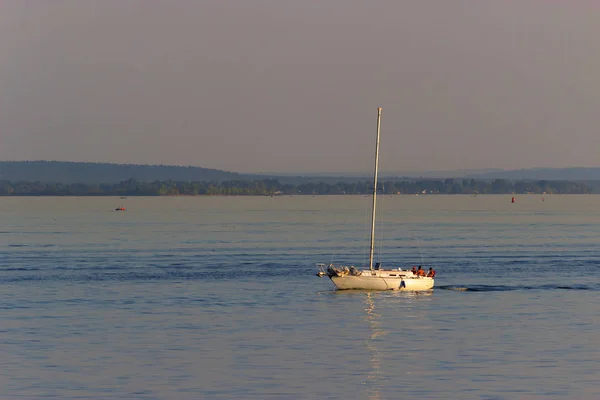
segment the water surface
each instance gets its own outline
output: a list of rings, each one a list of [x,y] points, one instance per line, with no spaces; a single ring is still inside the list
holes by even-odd
[[[381,196],[377,232],[377,257],[384,265],[433,266],[438,273],[433,293],[367,292],[338,292],[327,278],[316,278],[314,263],[336,261],[359,265],[367,262],[371,198],[360,196],[101,198],[0,198],[0,393],[1,399],[124,399],[362,398],[377,399],[418,398],[495,399],[600,398],[598,332],[600,328],[600,195],[530,196],[518,196],[513,205],[509,196]],[[118,204],[128,210],[115,213]]]

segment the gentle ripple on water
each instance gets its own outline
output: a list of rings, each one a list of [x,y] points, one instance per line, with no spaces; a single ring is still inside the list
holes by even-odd
[[[384,265],[400,260],[410,264],[433,265],[439,274],[433,293],[367,292],[337,292],[328,280],[315,277],[314,262],[344,261],[360,264],[367,256],[369,197],[354,196],[223,198],[0,198],[0,344],[3,350],[0,372],[0,398],[122,399],[275,398],[368,398],[372,399],[421,398],[493,399],[600,398],[597,335],[600,325],[600,240],[600,196],[547,196],[542,204],[538,196],[522,196],[512,205],[508,196],[383,196],[377,246]],[[118,202],[127,207],[127,212],[113,212]]]

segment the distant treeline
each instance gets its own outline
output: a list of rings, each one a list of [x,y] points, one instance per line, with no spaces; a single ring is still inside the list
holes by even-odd
[[[0,195],[5,196],[158,196],[181,195],[247,195],[254,196],[277,195],[323,195],[368,194],[372,192],[372,182],[341,182],[334,184],[323,183],[283,184],[274,179],[255,180],[249,181],[243,180],[196,182],[157,181],[149,182],[130,179],[116,184],[54,184],[22,181],[18,182],[0,181]],[[378,192],[386,194],[509,194],[513,193],[584,194],[594,192],[589,186],[583,183],[564,181],[512,181],[501,179],[486,181],[471,179],[455,179],[433,180],[384,181],[378,185]]]

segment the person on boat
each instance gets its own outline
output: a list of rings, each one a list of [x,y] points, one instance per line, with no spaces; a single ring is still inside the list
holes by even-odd
[[[417,270],[415,266],[414,267],[413,265],[412,270],[413,275],[416,275],[417,274]]]
[[[429,277],[434,278],[435,274],[435,270],[432,269],[432,267],[430,267],[428,273],[427,272],[427,277]]]
[[[417,276],[424,276],[426,275],[424,270],[423,270],[421,266],[418,266],[417,272]]]

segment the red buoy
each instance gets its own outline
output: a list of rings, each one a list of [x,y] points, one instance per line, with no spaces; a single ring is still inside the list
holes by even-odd
[[[515,203],[515,197],[512,197],[511,202],[511,203]]]

